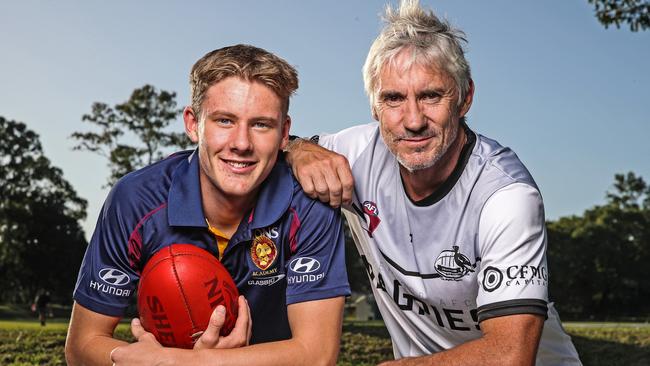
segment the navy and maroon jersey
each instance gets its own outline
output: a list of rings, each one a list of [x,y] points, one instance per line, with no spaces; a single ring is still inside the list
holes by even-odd
[[[339,212],[306,196],[293,177],[283,157],[279,156],[277,163],[261,187],[255,208],[246,213],[236,232],[230,240],[221,260],[232,276],[240,293],[246,297],[250,307],[253,324],[251,344],[286,339],[291,337],[287,314],[287,304],[350,295],[345,266],[343,229]],[[93,311],[110,316],[122,316],[136,291],[140,273],[149,258],[158,250],[172,244],[188,243],[207,250],[218,257],[217,239],[208,229],[202,206],[199,178],[199,161],[197,152],[184,151],[175,154],[157,163],[126,175],[114,186],[105,202],[81,266],[73,296],[76,302]]]

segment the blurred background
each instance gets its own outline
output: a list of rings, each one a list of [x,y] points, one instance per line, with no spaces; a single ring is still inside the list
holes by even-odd
[[[50,291],[54,308],[65,318],[81,258],[110,185],[123,174],[189,145],[182,135],[181,108],[189,102],[188,74],[193,63],[210,50],[243,42],[268,49],[298,68],[301,86],[291,103],[292,134],[306,136],[372,121],[360,71],[370,44],[379,31],[385,1],[326,2],[289,0],[285,1],[28,1],[0,2],[0,134],[0,305],[0,317],[20,319],[38,294]],[[565,320],[648,321],[650,285],[645,269],[650,260],[650,190],[645,180],[650,176],[650,100],[648,63],[650,59],[650,6],[646,0],[626,1],[581,0],[567,1],[439,1],[421,1],[467,34],[466,49],[476,87],[475,99],[467,121],[471,128],[512,148],[531,171],[543,193],[548,221],[551,295]],[[348,307],[351,318],[359,307],[368,306],[368,317],[375,318],[365,272],[351,246],[348,267],[355,294]]]

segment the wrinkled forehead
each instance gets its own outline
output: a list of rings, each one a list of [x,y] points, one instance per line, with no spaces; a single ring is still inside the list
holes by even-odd
[[[393,73],[399,75],[403,75],[411,71],[425,74],[436,75],[445,75],[450,77],[448,70],[443,67],[438,55],[424,52],[414,47],[407,47],[395,52],[387,57],[385,61],[380,65],[379,75]]]
[[[392,90],[405,88],[431,88],[435,89],[453,94],[457,88],[453,78],[449,72],[444,68],[439,66],[436,62],[432,62],[423,57],[418,57],[409,52],[402,52],[386,60],[381,67],[375,87],[375,96],[388,89]]]

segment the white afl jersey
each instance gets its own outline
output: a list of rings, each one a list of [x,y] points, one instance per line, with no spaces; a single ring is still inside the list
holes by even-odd
[[[542,200],[534,181],[527,170],[511,150],[464,127],[468,137],[458,165],[450,177],[436,193],[422,201],[412,202],[404,191],[397,161],[381,139],[378,122],[347,129],[335,134],[320,136],[319,144],[348,158],[355,180],[354,204],[344,211],[352,232],[355,243],[367,270],[376,300],[392,339],[395,358],[426,355],[451,348],[482,336],[479,321],[498,316],[527,313],[547,316],[537,356],[537,365],[580,365],[577,353],[569,337],[562,328],[555,310],[547,301],[548,275],[546,260],[546,235]]]

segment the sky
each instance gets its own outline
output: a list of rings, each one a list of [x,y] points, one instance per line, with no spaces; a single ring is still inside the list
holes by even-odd
[[[303,0],[255,1],[80,1],[0,1],[0,117],[23,122],[40,135],[43,149],[54,165],[60,167],[79,195],[89,201],[88,218],[82,225],[89,237],[108,189],[102,188],[109,174],[105,159],[87,152],[74,151],[70,133],[92,129],[80,116],[90,112],[93,101],[112,105],[126,101],[134,89],[149,83],[157,88],[176,92],[179,105],[189,104],[188,73],[195,60],[214,49],[239,43],[252,44],[278,54],[299,70],[301,88],[291,102],[292,134],[309,136],[372,121],[367,98],[364,93],[361,71],[369,46],[382,27],[380,16],[387,1],[307,1]],[[627,27],[606,29],[596,20],[592,6],[586,0],[518,1],[420,1],[467,33],[467,54],[477,91],[467,121],[472,129],[513,149],[532,173],[542,191],[548,220],[579,213],[604,201],[605,192],[612,188],[614,174],[632,171],[650,181],[650,71],[650,31],[633,33]],[[183,128],[181,117],[172,126],[180,132]]]

